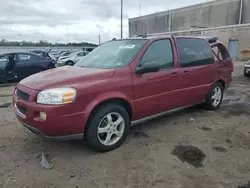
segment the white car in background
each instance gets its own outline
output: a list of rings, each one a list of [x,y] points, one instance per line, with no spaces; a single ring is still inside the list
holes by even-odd
[[[89,52],[87,51],[81,51],[77,52],[74,52],[72,53],[68,56],[59,57],[56,63],[57,68],[58,67],[68,65],[68,66],[72,66],[79,61],[82,57],[86,56]]]

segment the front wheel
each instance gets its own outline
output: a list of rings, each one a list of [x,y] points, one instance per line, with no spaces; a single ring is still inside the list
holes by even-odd
[[[127,111],[121,106],[117,104],[110,103],[102,106],[95,111],[90,120],[87,126],[87,128],[85,132],[86,140],[90,147],[98,151],[105,152],[110,151],[117,148],[123,143],[127,136],[129,132],[130,124],[130,119]]]
[[[213,110],[218,109],[222,102],[223,98],[224,89],[222,85],[223,84],[217,83],[215,84],[214,84],[212,88],[210,90],[207,96],[204,104],[206,109],[211,110]]]

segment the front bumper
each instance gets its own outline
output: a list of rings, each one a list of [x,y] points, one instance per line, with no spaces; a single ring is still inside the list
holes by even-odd
[[[60,67],[65,66],[65,62],[57,61],[55,65],[56,67]]]
[[[41,131],[33,127],[26,124],[21,121],[20,120],[21,125],[22,123],[24,127],[25,127],[32,132],[44,138],[54,140],[62,141],[75,140],[79,140],[83,139],[84,135],[83,133],[81,134],[70,135],[64,136],[48,136],[44,135]]]
[[[24,126],[33,132],[43,137],[52,139],[63,140],[82,139],[85,127],[85,118],[84,111],[77,112],[74,108],[74,104],[63,105],[59,106],[44,105],[38,104],[35,102],[38,91],[33,90],[19,84],[16,88],[23,92],[28,93],[30,96],[28,100],[23,99],[19,97],[17,93],[13,93],[13,104],[17,118]],[[46,120],[43,120],[40,116],[40,112],[44,112],[47,116]]]

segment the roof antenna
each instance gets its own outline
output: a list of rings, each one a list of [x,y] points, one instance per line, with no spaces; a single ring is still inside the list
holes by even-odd
[[[115,38],[112,39],[113,41],[117,39]]]

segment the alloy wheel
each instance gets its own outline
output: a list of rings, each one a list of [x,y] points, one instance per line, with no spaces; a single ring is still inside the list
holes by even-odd
[[[215,108],[216,107],[220,104],[222,97],[222,91],[220,87],[218,85],[216,88],[215,86],[212,96],[212,104]]]
[[[119,113],[113,112],[112,112],[103,117],[98,126],[97,135],[98,133],[98,138],[101,143],[106,146],[110,146],[115,144],[120,140],[123,135],[125,128],[125,123],[124,119]]]

